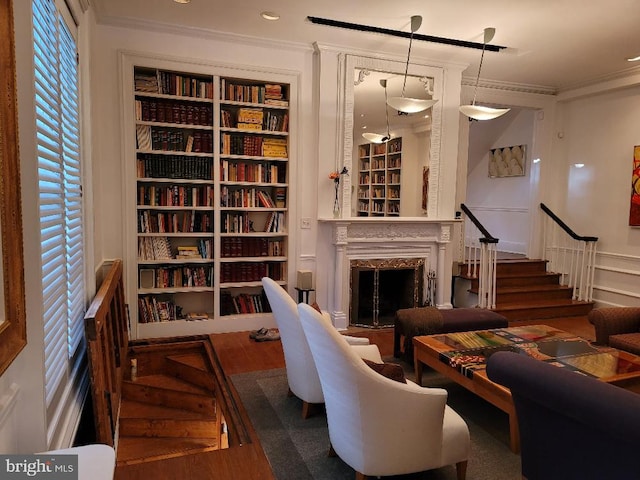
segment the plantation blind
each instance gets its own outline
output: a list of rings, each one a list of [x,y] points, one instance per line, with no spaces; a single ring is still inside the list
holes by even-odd
[[[58,387],[67,374],[69,361],[84,337],[83,323],[85,299],[83,217],[79,123],[78,75],[75,25],[71,24],[74,32],[53,0],[33,0],[36,127],[38,161],[44,337],[45,345],[45,394],[49,406]]]

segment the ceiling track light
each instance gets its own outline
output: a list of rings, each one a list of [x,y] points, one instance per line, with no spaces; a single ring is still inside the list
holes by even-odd
[[[480,75],[482,67],[485,50],[484,46],[492,40],[495,34],[495,28],[489,27],[484,29],[483,47],[475,86],[473,100],[470,105],[462,105],[459,107],[459,111],[471,119],[478,120],[489,120],[497,118],[511,110],[508,108],[502,109],[476,105],[476,99]]]
[[[363,133],[362,136],[367,140],[373,143],[379,144],[388,142],[391,138],[389,126],[388,110],[387,105],[387,79],[380,79],[380,85],[384,88],[385,98],[385,111],[387,131],[386,135],[383,135],[370,132]]]
[[[408,97],[405,97],[406,82],[407,80],[410,57],[412,42],[414,33],[420,28],[422,21],[422,17],[418,15],[411,16],[411,31],[407,59],[406,63],[402,93],[400,97],[392,97],[387,100],[387,104],[393,108],[399,111],[407,114],[421,112],[433,106],[438,101],[433,99],[420,99]]]

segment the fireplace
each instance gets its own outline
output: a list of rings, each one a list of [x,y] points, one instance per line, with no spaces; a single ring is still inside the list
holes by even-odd
[[[423,279],[424,275],[424,258],[400,258],[396,259],[388,259],[350,260],[350,325],[376,328],[389,326],[393,325],[395,313],[398,309],[416,307],[422,304]]]
[[[326,250],[327,256],[319,256],[317,285],[324,285],[316,292],[329,291],[328,298],[323,299],[330,312],[333,324],[340,329],[345,329],[352,325],[376,326],[374,314],[377,307],[377,327],[388,322],[389,312],[397,310],[398,305],[419,305],[427,301],[439,308],[451,308],[450,300],[452,265],[451,232],[453,224],[460,221],[409,217],[353,217],[344,219],[322,219],[321,223],[330,229],[323,232],[332,239],[333,249]],[[370,306],[353,305],[353,289],[352,280],[355,276],[353,267],[357,268],[358,303],[365,297],[371,300]],[[394,300],[388,300],[388,292],[392,290],[398,295]],[[428,280],[433,283],[430,294],[427,287]],[[392,271],[405,269],[410,272],[396,273]],[[356,321],[350,317],[354,314],[360,316]],[[373,289],[377,283],[377,295]],[[412,273],[414,281],[410,283]],[[377,304],[372,300],[377,297]]]

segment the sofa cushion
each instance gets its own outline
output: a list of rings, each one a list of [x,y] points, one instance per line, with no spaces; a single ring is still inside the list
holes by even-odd
[[[636,332],[634,333],[629,333],[613,335],[609,336],[609,346],[632,353],[636,355],[640,355],[640,332]]]
[[[404,371],[401,365],[392,363],[379,363],[371,361],[363,357],[363,361],[371,368],[378,373],[392,380],[402,383],[407,383],[405,378]]]

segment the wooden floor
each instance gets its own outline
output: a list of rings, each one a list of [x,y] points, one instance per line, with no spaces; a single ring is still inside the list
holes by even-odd
[[[236,449],[234,454],[222,467],[214,452],[204,453],[130,466],[123,466],[116,469],[115,480],[161,480],[165,479],[214,480],[248,480],[261,479],[270,480],[274,478],[260,448],[245,448],[241,447]],[[281,341],[256,342],[249,339],[248,332],[229,333],[212,335],[212,341],[226,375],[285,367]],[[378,345],[383,357],[393,355],[393,328],[375,329],[353,328],[346,332],[351,335],[368,337],[372,343]],[[549,324],[578,335],[588,340],[593,340],[595,336],[594,330],[585,317],[566,317],[534,322]]]

